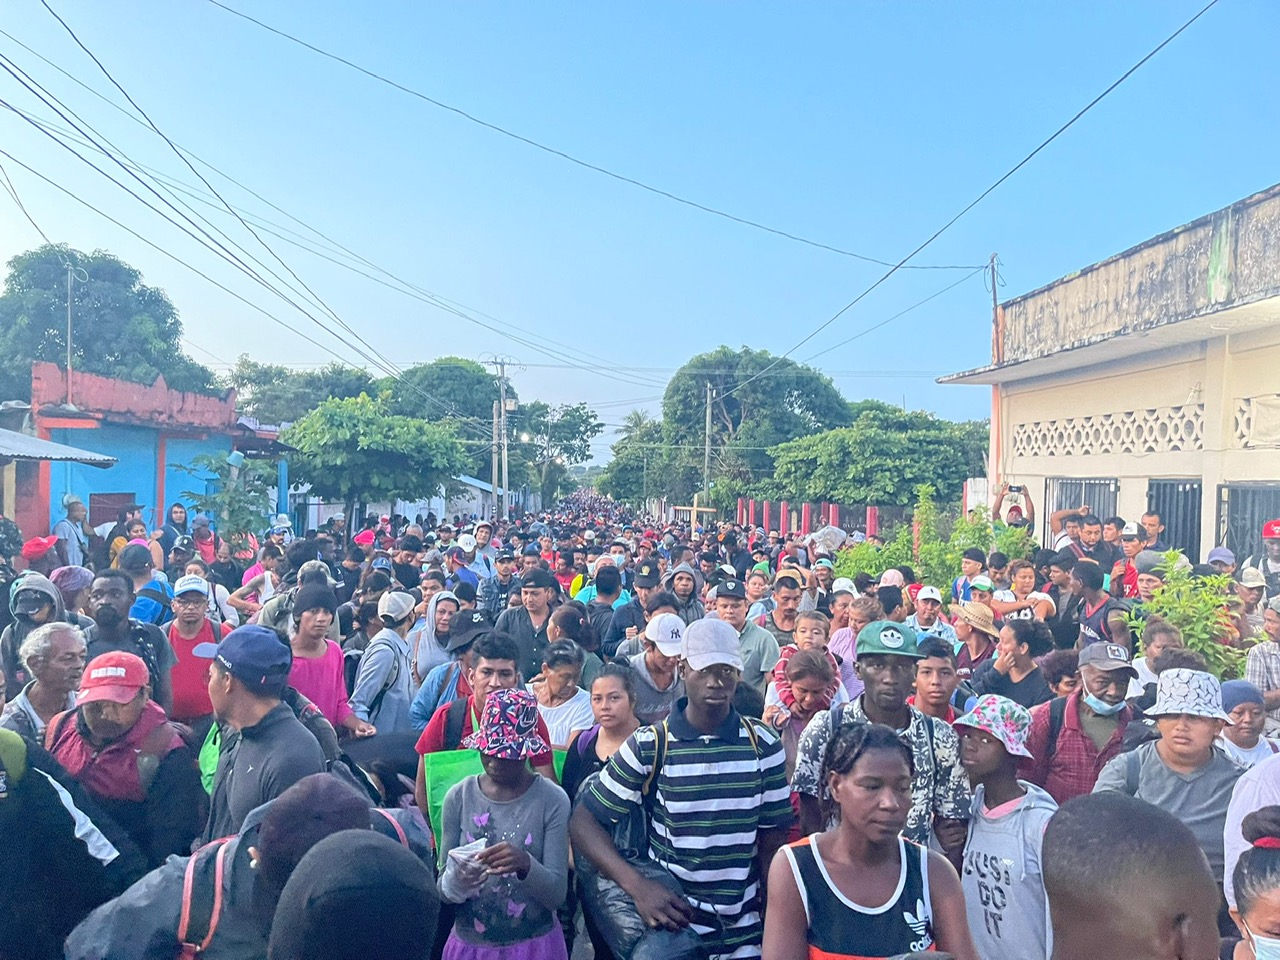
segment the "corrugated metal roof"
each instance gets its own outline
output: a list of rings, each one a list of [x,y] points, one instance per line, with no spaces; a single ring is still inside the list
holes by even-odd
[[[104,468],[110,467],[117,462],[116,458],[45,440],[15,431],[0,428],[0,461],[20,460],[25,461],[71,461]]]

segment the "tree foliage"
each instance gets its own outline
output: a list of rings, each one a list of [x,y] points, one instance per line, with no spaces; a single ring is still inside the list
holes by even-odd
[[[908,412],[882,403],[866,406],[852,426],[821,433],[779,445],[770,451],[775,459],[776,475],[764,488],[771,496],[813,501],[828,500],[850,504],[909,505],[919,484],[930,484],[945,502],[958,500],[975,458],[976,431],[970,426],[942,420],[924,411]]]
[[[0,304],[0,354],[7,360],[0,374],[0,399],[30,399],[30,363],[39,360],[66,365],[67,263],[89,275],[86,283],[76,279],[72,286],[72,361],[73,369],[149,385],[159,374],[176,390],[216,393],[219,389],[214,373],[186,355],[181,348],[182,325],[176,308],[161,289],[143,284],[141,272],[101,249],[88,255],[65,245],[45,245],[11,258]]]
[[[612,457],[595,484],[597,489],[616,500],[639,508],[649,496],[667,495],[666,474],[660,469],[666,462],[666,451],[662,442],[663,437],[662,424],[643,410],[634,410],[623,419],[618,440],[612,446]],[[653,469],[651,488],[649,470],[652,463]]]
[[[1024,528],[1010,528],[1000,524],[993,528],[985,508],[977,508],[967,516],[951,519],[935,500],[935,489],[928,484],[922,484],[914,491],[915,501],[911,520],[898,526],[883,546],[867,542],[841,549],[835,560],[837,576],[853,577],[860,572],[879,574],[891,567],[907,565],[912,567],[921,583],[937,586],[946,595],[945,587],[961,574],[961,559],[965,549],[976,546],[987,552],[1000,548],[1012,559],[1030,556],[1035,543]]]
[[[1184,643],[1190,649],[1204,656],[1210,671],[1224,680],[1240,677],[1246,652],[1229,645],[1230,641],[1237,639],[1228,608],[1223,599],[1233,593],[1233,579],[1228,575],[1196,576],[1180,554],[1175,550],[1165,554],[1160,570],[1164,585],[1156,589],[1150,601],[1142,605],[1142,611],[1129,614],[1128,622],[1134,633],[1139,636],[1148,618],[1158,617],[1171,623],[1181,631]]]
[[[345,399],[373,392],[373,380],[366,370],[334,361],[314,371],[300,371],[282,366],[254,361],[246,354],[241,354],[227,377],[229,384],[237,390],[237,405],[240,411],[266,424],[293,424],[329,398]]]
[[[312,493],[322,499],[344,503],[350,517],[356,503],[403,499],[410,500],[434,496],[466,466],[466,453],[450,427],[386,412],[386,403],[363,394],[357,397],[325,400],[283,434],[283,441],[296,449],[288,456],[296,481],[310,484]]]
[[[560,490],[568,485],[568,467],[592,459],[591,440],[603,432],[604,426],[592,409],[584,403],[551,406],[541,401],[536,401],[520,408],[515,419],[517,434],[531,465],[534,482],[538,485],[544,505],[555,500]],[[528,441],[523,441],[523,435],[528,435]]]
[[[230,466],[223,455],[201,454],[192,458],[190,464],[174,463],[169,466],[188,474],[204,485],[202,490],[183,490],[181,495],[191,503],[193,511],[215,518],[220,536],[236,549],[246,543],[250,534],[262,530],[271,508],[270,488],[275,484],[277,476],[274,462],[247,459],[238,467]]]

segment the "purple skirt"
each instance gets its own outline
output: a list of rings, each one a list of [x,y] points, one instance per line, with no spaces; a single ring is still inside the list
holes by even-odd
[[[486,945],[472,944],[461,940],[451,930],[443,952],[443,960],[569,960],[563,932],[556,923],[547,934],[519,943],[503,945]]]

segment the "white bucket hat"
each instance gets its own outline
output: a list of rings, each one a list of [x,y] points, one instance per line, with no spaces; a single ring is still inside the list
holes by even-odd
[[[1220,681],[1207,672],[1179,668],[1166,670],[1159,675],[1156,702],[1145,712],[1148,717],[1183,714],[1223,720],[1231,724],[1231,719],[1223,709]]]

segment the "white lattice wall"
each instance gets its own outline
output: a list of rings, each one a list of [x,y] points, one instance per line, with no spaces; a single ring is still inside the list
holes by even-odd
[[[1013,450],[1015,456],[1026,457],[1074,456],[1125,453],[1148,453],[1203,450],[1204,404],[1187,404],[1090,416],[1066,418],[1017,424],[1014,429]]]

